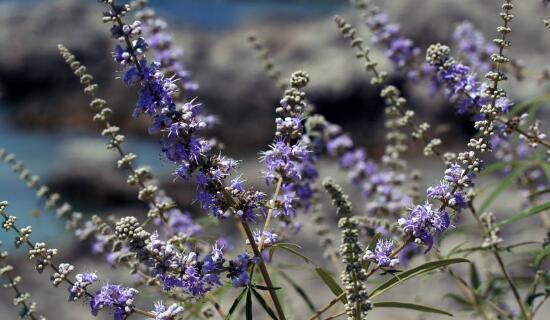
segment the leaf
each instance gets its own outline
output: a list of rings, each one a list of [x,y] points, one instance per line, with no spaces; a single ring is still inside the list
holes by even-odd
[[[251,320],[253,319],[252,314],[252,303],[251,290],[249,290],[247,291],[246,302],[246,320]]]
[[[486,166],[478,175],[481,177],[481,176],[485,176],[498,171],[502,170],[507,167],[515,164],[515,160],[511,162],[497,162]]]
[[[282,243],[277,243],[279,244],[275,244],[270,247],[270,256],[276,248],[280,248],[285,250],[301,258],[307,263],[311,263],[311,260],[307,257],[299,252],[293,248],[288,245],[290,244]]]
[[[367,249],[373,251],[377,243],[381,236],[381,233],[376,233],[372,238],[369,243]],[[366,272],[370,267],[371,262],[370,260],[366,260],[363,264],[363,266]]]
[[[224,320],[228,320],[231,319],[231,316],[234,312],[240,303],[240,302],[245,294],[248,290],[248,286],[247,288],[244,288],[243,290],[235,300],[231,306],[228,312],[228,313],[224,319]]]
[[[257,300],[264,309],[273,320],[278,320],[277,316],[275,314],[271,308],[269,307],[264,299],[261,295],[261,294],[256,291],[255,289],[251,288],[251,290]]]
[[[423,312],[427,312],[432,313],[441,314],[453,317],[454,316],[450,313],[446,311],[439,309],[422,305],[410,303],[398,302],[375,302],[377,303],[373,303],[373,307],[376,308],[401,308],[415,310]]]
[[[506,178],[501,181],[497,186],[485,199],[477,211],[481,213],[485,211],[499,195],[511,185],[516,179],[518,177],[523,173],[524,166],[517,166],[513,171],[508,174]]]
[[[297,283],[286,274],[282,271],[279,271],[279,273],[282,277],[284,279],[290,284],[297,293],[304,301],[312,312],[316,312],[316,310],[315,306],[312,301],[309,297],[304,289],[300,287]]]
[[[461,258],[455,258],[451,259],[445,259],[426,263],[417,267],[395,275],[394,278],[390,279],[373,290],[370,297],[373,298],[378,295],[388,290],[394,286],[400,283],[412,278],[436,269],[449,265],[459,263],[463,263],[470,262],[469,260]]]
[[[467,307],[471,306],[471,303],[459,295],[457,294],[449,293],[445,295],[444,298],[449,298],[453,300],[464,307],[469,306]]]
[[[265,291],[275,290],[279,290],[282,288],[280,287],[271,287],[259,285],[254,285],[253,287],[257,289]]]
[[[535,300],[539,297],[547,296],[545,295],[548,293],[542,292],[537,292],[539,293],[534,293],[529,295],[526,299],[526,301],[527,305],[532,306]]]
[[[507,224],[523,219],[544,211],[550,209],[550,202],[545,202],[545,203],[538,205],[523,211],[514,215],[509,218],[502,221],[494,225],[494,228],[500,227]]]
[[[535,258],[533,263],[536,268],[538,269],[540,266],[540,265],[544,260],[544,259],[550,255],[550,246],[548,246],[539,251]]]
[[[514,106],[510,112],[510,116],[516,115],[526,109],[530,109],[530,112],[533,112],[533,107],[538,108],[550,100],[550,96],[549,94],[545,94],[545,95],[538,96],[521,103]]]
[[[471,262],[470,265],[470,282],[473,289],[476,290],[478,289],[481,283],[478,271],[476,266],[475,263]]]
[[[321,279],[333,293],[337,297],[341,295],[344,291],[343,290],[334,279],[330,273],[324,269],[318,266],[315,270]],[[346,298],[342,297],[341,301],[344,303],[346,302]]]

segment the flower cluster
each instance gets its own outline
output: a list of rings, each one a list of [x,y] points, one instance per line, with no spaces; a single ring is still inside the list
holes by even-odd
[[[429,90],[430,94],[434,94],[439,86],[438,80],[434,77],[434,68],[428,64],[421,61],[421,49],[415,45],[413,41],[402,34],[401,28],[398,24],[390,22],[387,14],[379,8],[368,2],[363,0],[353,0],[356,7],[363,12],[365,23],[372,33],[371,40],[372,43],[381,45],[384,49],[384,53],[388,58],[396,70],[402,71],[406,71],[408,78],[414,80],[425,79],[429,81]]]
[[[367,260],[373,261],[381,267],[389,267],[393,268],[399,264],[399,259],[391,257],[394,249],[394,244],[392,239],[386,240],[382,239],[377,242],[375,247],[374,252],[370,250],[367,250],[363,258]]]
[[[324,150],[329,155],[337,159],[341,168],[347,172],[350,181],[361,193],[370,200],[367,206],[368,213],[372,215],[382,215],[399,216],[411,203],[411,199],[403,192],[399,186],[403,184],[404,176],[390,169],[384,168],[367,157],[366,151],[362,148],[356,147],[350,136],[344,132],[340,126],[331,123],[326,120],[320,114],[309,118],[306,124],[308,135],[312,137],[313,143],[316,149]]]
[[[248,271],[249,266],[253,264],[258,263],[258,257],[250,257],[248,254],[244,253],[239,255],[233,260],[229,261],[228,272],[228,276],[232,281],[232,287],[240,287],[247,286],[250,282],[250,275]]]
[[[366,273],[361,262],[360,255],[362,251],[358,244],[358,224],[355,218],[341,218],[338,225],[342,233],[342,243],[340,247],[340,252],[345,268],[341,276],[341,280],[344,285],[347,301],[345,307],[346,313],[349,319],[361,319],[365,318],[368,312],[372,307],[365,285],[366,278]]]
[[[456,26],[452,34],[452,38],[459,50],[463,53],[468,65],[472,68],[481,72],[487,72],[492,69],[492,64],[490,58],[492,54],[496,52],[496,46],[492,43],[486,41],[482,33],[475,29],[472,23],[468,21],[464,21]]]
[[[448,229],[451,225],[449,214],[442,210],[434,209],[430,203],[427,203],[423,205],[418,205],[410,209],[410,210],[407,216],[398,220],[399,225],[401,226],[404,232],[410,234],[413,238],[414,242],[423,244],[427,246],[426,253],[432,248],[434,241],[434,234],[443,232]]]
[[[166,76],[175,77],[176,83],[185,96],[189,99],[192,99],[198,88],[198,83],[191,80],[190,73],[181,62],[181,58],[183,54],[183,50],[176,48],[173,44],[172,36],[166,32],[167,25],[165,21],[157,16],[154,10],[150,8],[144,8],[136,13],[136,18],[142,23],[141,27],[144,38],[148,44],[150,49],[153,53],[153,59],[160,63],[159,69],[165,70]]]
[[[114,320],[121,320],[126,319],[128,315],[132,313],[134,306],[134,298],[138,292],[136,289],[123,287],[119,285],[104,285],[97,291],[95,295],[90,301],[90,306],[93,314],[95,317],[100,309],[107,308],[113,309],[114,315]]]
[[[273,211],[275,216],[294,216],[296,208],[300,207],[308,208],[313,194],[312,186],[318,175],[315,165],[316,158],[308,138],[304,133],[304,119],[306,111],[305,93],[302,91],[309,81],[309,77],[305,72],[299,71],[292,74],[289,89],[285,90],[284,95],[280,102],[280,107],[276,108],[277,117],[275,121],[276,126],[275,141],[268,150],[262,153],[260,158],[265,167],[264,172],[267,184],[280,184],[280,193],[273,203],[269,203],[274,207]]]

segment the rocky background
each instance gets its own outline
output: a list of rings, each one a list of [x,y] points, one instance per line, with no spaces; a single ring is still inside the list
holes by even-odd
[[[113,120],[130,138],[130,145],[145,163],[153,165],[165,189],[178,201],[196,211],[192,203],[192,186],[173,182],[171,164],[160,162],[156,140],[146,135],[146,122],[130,118],[136,96],[115,78],[117,65],[110,58],[113,42],[109,37],[108,28],[100,22],[101,6],[94,1],[61,0],[43,1],[0,1],[0,148],[7,146],[67,199],[87,212],[119,215],[146,211],[136,200],[135,190],[124,183],[126,177],[115,168],[113,155],[105,150],[79,84],[59,56],[56,45],[63,42],[99,81],[101,94],[115,111]],[[177,44],[185,50],[184,61],[200,85],[199,97],[209,111],[219,116],[221,124],[211,133],[224,141],[228,154],[244,160],[243,176],[253,184],[263,186],[256,154],[272,141],[274,109],[281,95],[265,74],[246,40],[248,31],[255,31],[263,40],[287,75],[298,68],[307,71],[312,79],[307,96],[327,118],[349,130],[357,142],[365,145],[373,156],[380,155],[383,147],[383,106],[378,90],[369,84],[369,77],[339,34],[331,18],[338,12],[354,23],[366,39],[369,33],[346,1],[266,1],[261,5],[248,1],[207,1],[210,11],[204,12],[205,4],[193,6],[195,0],[179,1],[151,0],[152,4],[168,21]],[[467,0],[388,0],[380,2],[388,11],[392,20],[401,23],[405,34],[411,37],[423,48],[434,42],[449,42],[449,36],[456,24],[468,18],[491,40],[498,20],[499,1]],[[549,33],[545,31],[541,20],[550,14],[538,0],[518,2],[510,55],[524,62],[526,81],[511,80],[506,84],[515,100],[522,101],[534,94],[547,92],[548,84],[535,80],[547,66],[550,47]],[[469,120],[458,117],[441,96],[427,97],[425,88],[407,84],[398,73],[391,79],[407,96],[418,113],[418,117],[436,125],[436,129],[450,149],[461,147],[470,128]],[[39,302],[39,308],[50,319],[92,319],[86,307],[65,303],[65,290],[50,288],[46,275],[39,276],[24,263],[26,257],[21,256],[16,262],[25,278],[25,286]],[[59,246],[62,256],[76,263],[78,267],[108,275],[113,279],[124,275],[94,261],[94,257],[83,255],[85,245],[75,243],[72,237],[59,237],[60,225],[50,221],[52,216],[29,219],[43,235]],[[452,301],[441,297],[452,289],[452,283],[442,275],[431,279],[429,284],[419,279],[392,298],[456,308]],[[0,196],[25,203],[21,208],[39,207],[6,169],[0,168]],[[410,148],[411,166],[423,169],[426,184],[438,178],[442,168],[421,158],[421,148]],[[3,289],[0,293],[0,319],[11,319],[16,317],[8,292]],[[304,286],[312,292],[319,289],[314,274],[300,268],[294,277],[304,279]],[[402,313],[376,311],[372,319],[419,319],[417,313],[401,317]],[[307,232],[295,241],[304,244],[307,250],[317,250],[316,239]],[[511,193],[501,205],[503,214],[513,213],[509,206],[517,195]],[[333,164],[323,162],[323,170],[342,181]],[[226,20],[223,11],[232,6],[241,8],[238,15]],[[390,68],[381,52],[374,49],[373,56],[386,70]],[[467,232],[452,237],[446,245],[450,247],[468,236]],[[364,205],[357,195],[347,188],[359,209]],[[327,295],[316,299],[319,306],[331,298]],[[468,313],[462,313],[457,319],[469,319]],[[422,316],[423,319],[444,319],[436,316]],[[295,299],[287,302],[303,308]],[[11,249],[11,240],[6,240],[5,247]],[[548,119],[548,111],[543,111],[541,117]],[[230,236],[236,230],[222,230]],[[258,10],[263,5],[274,10]]]

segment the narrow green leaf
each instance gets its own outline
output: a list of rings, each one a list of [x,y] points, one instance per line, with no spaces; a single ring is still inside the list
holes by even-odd
[[[307,257],[293,248],[287,244],[281,243],[277,243],[279,244],[275,244],[270,247],[270,252],[272,253],[275,249],[279,248],[289,252],[301,258],[307,263],[311,263],[311,260]]]
[[[543,262],[546,257],[550,256],[550,246],[547,246],[539,251],[535,258],[533,263],[536,268],[539,268],[541,263]]]
[[[225,320],[229,320],[236,309],[240,303],[240,302],[244,296],[247,292],[248,291],[248,287],[246,288],[244,288],[242,292],[239,295],[234,301],[229,310],[228,313],[224,319]]]
[[[545,203],[538,205],[523,211],[512,216],[511,217],[500,222],[495,224],[495,227],[501,227],[504,225],[523,219],[544,211],[549,210],[550,210],[550,202],[545,202]]]
[[[444,298],[449,298],[453,300],[464,307],[469,306],[471,306],[471,303],[459,295],[457,294],[449,293],[444,295]]]
[[[455,258],[451,259],[447,259],[429,262],[412,269],[406,271],[399,274],[395,274],[393,278],[380,285],[373,290],[370,297],[373,298],[378,295],[388,290],[394,286],[400,283],[412,278],[436,269],[449,265],[459,263],[463,263],[470,262],[469,260],[461,258]]]
[[[282,288],[280,287],[271,287],[259,285],[256,285],[252,286],[256,289],[257,289],[265,291],[275,290],[279,290]]]
[[[330,273],[326,270],[318,266],[315,270],[321,279],[333,293],[336,297],[342,294],[343,290],[334,279]],[[346,299],[345,297],[342,297],[341,301],[345,303]]]
[[[256,291],[256,290],[252,288],[251,290],[255,297],[263,308],[273,320],[278,320],[277,316],[275,314],[271,308],[269,307],[264,299],[261,295],[261,294]]]
[[[377,243],[381,236],[381,233],[376,233],[372,238],[369,243],[367,247],[367,250],[369,250],[373,251]],[[371,261],[369,260],[367,260],[363,262],[363,266],[366,272],[367,271],[368,271],[370,267]]]
[[[299,286],[296,282],[285,273],[284,272],[279,270],[279,273],[282,277],[284,279],[290,284],[297,293],[304,301],[307,305],[311,312],[316,312],[316,309],[314,304],[307,294],[305,290]]]
[[[246,320],[251,320],[253,319],[252,314],[252,301],[251,290],[249,290],[247,291],[246,300]]]
[[[517,162],[514,161],[510,162],[498,162],[487,165],[478,175],[481,177],[482,176],[486,176],[495,172],[502,170],[507,167],[516,163]]]
[[[500,182],[497,186],[485,199],[477,211],[481,213],[485,212],[485,211],[501,193],[509,187],[523,172],[524,166],[517,166],[513,171],[509,173],[507,177]]]
[[[454,316],[450,313],[446,311],[439,309],[422,305],[410,303],[396,302],[375,302],[377,303],[373,303],[373,307],[376,308],[401,308],[415,310],[423,312],[427,312],[432,313],[441,314],[453,317]]]
[[[470,265],[470,283],[472,287],[476,290],[478,289],[481,283],[479,273],[477,267],[474,262],[471,262]]]
[[[513,107],[509,114],[512,116],[518,114],[524,110],[528,109],[532,109],[534,106],[539,107],[546,102],[550,102],[550,94],[546,94],[544,95],[538,96],[521,103],[520,103]]]
[[[546,296],[548,294],[545,292],[535,292],[537,293],[530,294],[526,299],[526,301],[527,305],[532,306],[534,302],[537,298]]]

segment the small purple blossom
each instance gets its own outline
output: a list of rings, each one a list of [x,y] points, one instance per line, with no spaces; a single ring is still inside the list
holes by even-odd
[[[175,320],[177,316],[181,314],[184,310],[185,309],[181,306],[176,304],[173,304],[168,307],[166,307],[161,301],[157,301],[154,306],[155,308],[153,312],[155,316],[155,320]]]
[[[373,261],[381,267],[395,267],[399,263],[399,259],[395,258],[391,256],[394,249],[394,245],[393,240],[389,239],[385,240],[380,238],[377,243],[374,252],[370,250],[367,250],[364,256],[364,259]]]
[[[413,236],[415,242],[424,244],[428,247],[425,252],[429,252],[433,245],[433,237],[435,233],[441,233],[448,229],[451,225],[449,216],[447,212],[433,209],[431,203],[427,203],[423,205],[418,205],[410,209],[407,217],[399,219],[398,222],[404,232]]]
[[[83,297],[86,291],[87,287],[98,280],[98,276],[94,273],[82,273],[75,276],[76,280],[75,280],[73,285],[69,289],[69,301],[75,301]]]
[[[90,305],[93,316],[97,315],[99,310],[105,308],[113,309],[114,313],[114,320],[122,320],[132,313],[133,308],[134,298],[138,292],[136,289],[130,288],[125,288],[118,285],[104,285],[90,301]]]
[[[276,233],[265,230],[263,232],[257,231],[256,230],[253,234],[254,236],[254,240],[257,244],[261,243],[262,238],[263,240],[263,246],[266,247],[271,245],[277,242],[278,235]],[[246,240],[246,244],[250,244],[249,240]]]
[[[490,58],[491,54],[495,53],[497,48],[493,43],[487,42],[481,32],[475,29],[472,23],[468,21],[464,21],[457,25],[452,34],[452,39],[456,44],[459,50],[464,53],[464,55],[469,65],[473,68],[482,72],[491,71],[492,65]]]

